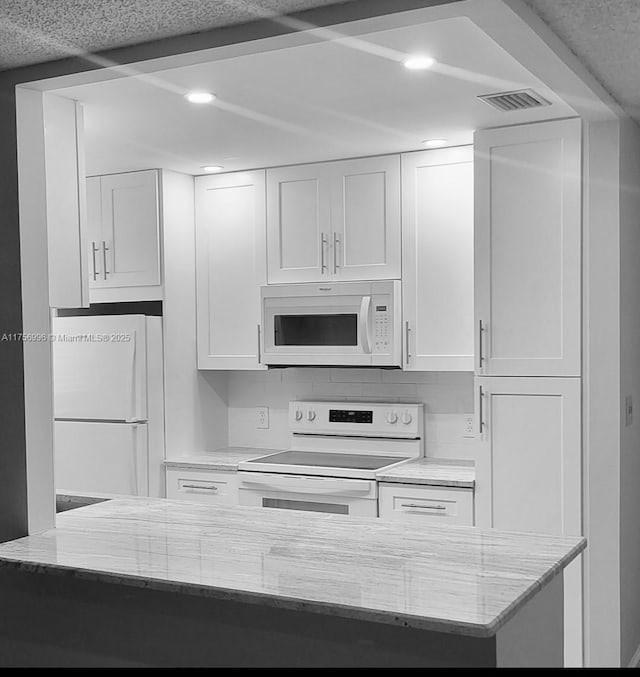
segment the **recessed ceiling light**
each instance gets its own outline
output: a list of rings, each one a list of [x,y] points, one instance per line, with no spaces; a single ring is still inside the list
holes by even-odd
[[[202,166],[201,169],[208,173],[215,173],[219,172],[223,170],[223,166],[213,166],[209,165],[207,166]]]
[[[212,102],[216,98],[215,95],[209,92],[199,91],[193,91],[186,94],[185,93],[185,97],[189,102],[199,104],[204,104]]]
[[[448,143],[446,139],[429,139],[422,142],[424,146],[428,147],[429,148],[435,148],[444,146]]]
[[[423,55],[414,55],[408,57],[403,61],[403,65],[408,69],[413,70],[423,70],[431,68],[435,63],[435,59],[431,57]]]

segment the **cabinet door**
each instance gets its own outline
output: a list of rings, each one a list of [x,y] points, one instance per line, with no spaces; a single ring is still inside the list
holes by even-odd
[[[203,369],[254,369],[263,368],[259,363],[260,285],[265,284],[265,171],[261,170],[196,178],[196,228],[197,336],[198,368]]]
[[[582,535],[581,514],[581,380],[572,378],[481,378],[476,379],[477,408],[476,416],[482,423],[478,456],[476,462],[476,526],[493,527],[501,530],[566,535]],[[565,657],[569,664],[579,664],[581,660],[582,624],[582,592],[581,561],[577,560],[568,567],[565,573]]]
[[[94,284],[103,287],[128,287],[154,285],[160,285],[159,218],[159,195],[157,170],[101,176],[101,191],[102,237],[100,243],[101,279]]]
[[[580,376],[581,236],[581,124],[578,118],[480,131],[475,136],[475,179],[476,371],[483,375]]]
[[[96,176],[86,178],[87,227],[88,252],[89,270],[89,284],[90,288],[95,288],[104,285],[102,242],[103,238],[102,231],[102,209],[101,186],[101,177]]]
[[[316,164],[267,170],[267,231],[268,283],[322,281],[330,275],[329,251],[331,234],[329,173],[328,164]]]
[[[51,307],[62,308],[89,306],[86,231],[86,213],[84,155],[84,122],[82,105],[75,101],[46,93],[42,97],[42,111],[44,126],[44,146],[43,153],[46,184],[45,195],[49,269],[49,303]],[[30,190],[27,199],[37,204],[38,193],[30,176]],[[27,141],[27,149],[34,147],[36,137]],[[34,119],[32,110],[27,125]],[[27,214],[32,208],[26,207]]]
[[[474,293],[473,264],[473,151],[471,146],[409,153],[402,156],[403,315],[405,322],[405,370],[472,371],[474,363],[473,303]]]
[[[395,155],[334,162],[328,165],[331,175],[331,222],[332,230],[329,245],[331,252],[329,273],[338,279],[351,280],[398,279],[401,273],[400,178],[400,156]]]

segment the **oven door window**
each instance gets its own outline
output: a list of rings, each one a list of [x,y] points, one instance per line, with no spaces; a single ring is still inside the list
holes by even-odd
[[[354,313],[344,313],[342,314],[282,314],[274,315],[274,346],[358,346],[358,315]]]
[[[348,515],[349,513],[349,506],[344,504],[325,503],[319,502],[296,500],[286,499],[270,498],[262,497],[262,507],[276,508],[280,509],[319,512]]]

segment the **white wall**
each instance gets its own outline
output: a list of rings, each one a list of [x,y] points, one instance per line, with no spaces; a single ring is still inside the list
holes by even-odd
[[[463,437],[465,415],[473,414],[473,374],[469,372],[406,372],[379,369],[290,368],[282,370],[228,372],[228,438],[230,446],[257,446],[269,448],[282,448],[288,446],[287,417],[289,400],[302,399],[323,399],[411,401],[425,402],[426,454],[431,456],[474,460],[475,440]],[[255,429],[255,408],[259,406],[268,406],[270,410],[270,426],[269,430]]]
[[[615,667],[620,662],[620,541],[619,537],[620,483],[620,374],[619,203],[618,175],[619,159],[619,127],[617,122],[603,122],[586,125],[585,171],[589,182],[584,217],[584,269],[583,416],[584,510],[585,532],[588,542],[585,558],[585,593],[586,665],[592,667]]]
[[[194,215],[194,186],[193,177],[169,171],[162,171],[164,270],[164,344],[165,366],[165,439],[167,457],[198,454],[226,446],[227,442],[226,398],[226,372],[198,372],[196,358],[195,244]]]
[[[620,560],[621,666],[627,666],[636,652],[640,650],[640,128],[630,120],[623,120],[620,129],[621,152],[620,161],[620,388],[620,400],[623,407],[626,396],[632,395],[635,410],[632,425],[626,425],[623,412],[620,433]]]

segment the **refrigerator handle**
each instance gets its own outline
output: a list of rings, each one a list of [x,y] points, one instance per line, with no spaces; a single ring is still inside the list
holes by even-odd
[[[129,417],[128,422],[134,422],[146,419],[139,410],[139,394],[136,389],[138,379],[136,374],[137,366],[136,362],[138,358],[136,348],[136,343],[139,338],[134,330],[130,336],[131,346],[129,357],[130,368],[127,370],[128,374],[127,391],[130,395]]]

